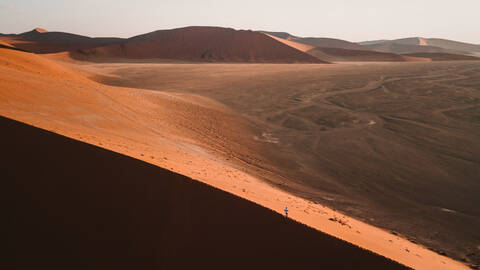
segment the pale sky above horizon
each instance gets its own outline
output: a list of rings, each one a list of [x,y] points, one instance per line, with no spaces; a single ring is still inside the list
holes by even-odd
[[[399,1],[377,0],[344,0],[326,1],[304,0],[288,1],[276,0],[245,0],[241,1],[217,0],[138,0],[134,1],[118,0],[0,0],[0,33],[19,33],[28,31],[36,27],[40,27],[50,31],[61,31],[90,36],[106,36],[129,37],[161,29],[168,29],[195,25],[231,27],[237,29],[245,29],[289,32],[294,35],[338,38],[356,42],[377,39],[392,39],[418,36],[443,38],[472,43],[480,44],[480,0],[407,0]]]

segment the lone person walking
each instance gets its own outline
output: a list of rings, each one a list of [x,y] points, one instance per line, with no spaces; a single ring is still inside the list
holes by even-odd
[[[288,207],[285,207],[284,211],[285,213],[285,217],[288,218]]]

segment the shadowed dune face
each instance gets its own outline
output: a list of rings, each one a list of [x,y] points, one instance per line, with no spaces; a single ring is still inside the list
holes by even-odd
[[[42,28],[36,27],[38,28],[33,29],[33,31],[35,31],[39,33],[44,33],[48,32],[48,31]]]
[[[213,98],[247,116],[262,132],[256,136],[266,145],[264,154],[273,162],[291,161],[277,164],[275,173],[292,180],[279,182],[271,180],[275,185],[312,200],[317,201],[379,226],[402,233],[411,239],[455,258],[478,264],[480,236],[477,229],[480,225],[480,214],[475,206],[480,204],[478,176],[480,167],[479,109],[480,66],[478,61],[449,62],[354,64],[319,66],[251,65],[247,67],[239,65],[136,65],[126,64],[89,66],[93,70],[108,71],[112,76],[102,78],[105,83],[122,86],[193,93]],[[246,159],[251,165],[256,162]]]
[[[141,161],[4,118],[0,116],[0,145],[2,152],[1,164],[3,179],[2,197],[8,205],[5,220],[7,234],[5,238],[8,249],[1,263],[4,269],[46,268],[51,269],[189,269],[193,268],[254,269],[272,268],[279,269],[289,269],[318,267],[332,269],[407,269],[385,258],[309,228],[253,203],[185,177]]]
[[[82,59],[105,59],[112,58],[145,59],[155,58],[160,59],[177,60],[201,62],[260,62],[283,63],[326,63],[321,60],[285,45],[259,32],[216,27],[188,27],[169,30],[162,30],[130,38],[118,44],[93,49],[81,50],[72,53],[72,57]]]
[[[256,158],[257,163],[269,167],[258,154],[263,146],[261,142],[251,139],[258,133],[255,126],[243,119],[221,104],[212,100],[198,96],[160,93],[153,91],[111,87],[96,83],[51,61],[39,56],[10,50],[0,49],[0,105],[0,114],[71,137],[97,144],[122,153],[142,159],[209,183],[221,188],[239,186],[236,182],[244,180],[238,171],[230,166],[213,160],[212,153],[217,153],[227,164],[230,159],[242,161],[243,157]]]

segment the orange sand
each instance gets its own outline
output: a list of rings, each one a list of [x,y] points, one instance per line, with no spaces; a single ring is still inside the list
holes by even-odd
[[[225,143],[238,144],[239,152],[243,141],[251,140],[253,136],[250,132],[248,126],[241,118],[224,106],[205,98],[134,89],[110,87],[96,83],[77,73],[40,56],[7,49],[0,49],[0,115],[11,118],[79,140],[125,154],[185,175],[252,201],[281,213],[285,206],[289,206],[291,218],[332,235],[416,269],[468,269],[465,265],[382,230],[341,214],[333,210],[297,197],[273,187],[260,180],[249,175],[218,153],[222,149],[216,149],[213,145]],[[328,219],[336,218],[337,222]]]

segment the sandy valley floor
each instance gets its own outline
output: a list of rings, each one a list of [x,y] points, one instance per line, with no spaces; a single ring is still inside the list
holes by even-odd
[[[404,235],[410,239],[456,258],[479,263],[480,257],[480,212],[476,205],[480,205],[480,90],[480,62],[430,62],[426,63],[359,63],[332,65],[151,64],[97,64],[84,66],[85,70],[98,74],[95,78],[107,84],[205,96],[220,102],[248,119],[254,133],[252,139],[262,143],[255,156],[232,151],[232,155],[247,166],[249,173],[265,178],[271,183],[306,199],[336,208],[349,215]],[[254,159],[260,159],[265,162],[259,163]]]
[[[464,265],[438,254],[443,253],[454,258],[478,264],[480,237],[476,228],[480,227],[479,199],[480,151],[479,111],[480,103],[480,62],[315,65],[173,64],[132,63],[124,64],[57,63],[39,56],[0,48],[0,114],[29,124],[131,156],[182,174],[242,197],[279,212],[288,204],[293,219],[417,269],[464,269]],[[429,246],[438,252],[433,252],[413,242]],[[368,224],[378,225],[389,230],[379,229]],[[101,83],[91,81],[85,75]],[[415,242],[404,239],[400,234]]]

